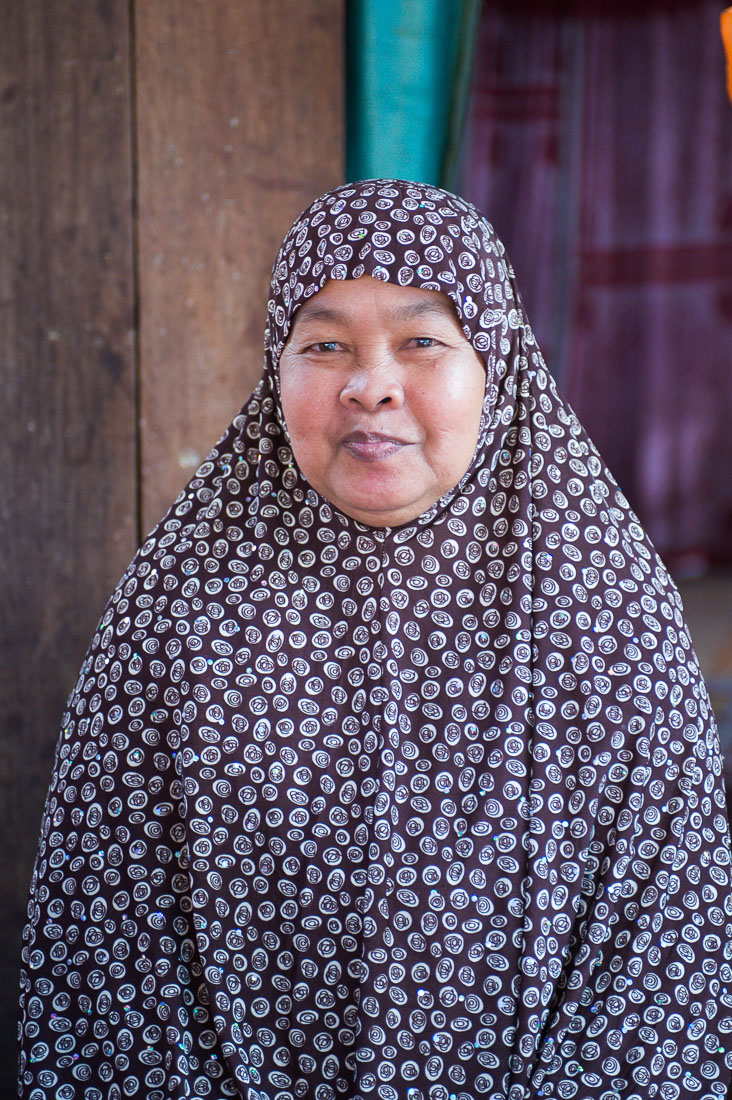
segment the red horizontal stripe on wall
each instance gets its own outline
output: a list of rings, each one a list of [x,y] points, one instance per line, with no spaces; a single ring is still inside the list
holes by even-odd
[[[558,119],[560,108],[560,89],[558,85],[523,85],[512,87],[501,87],[493,86],[481,89],[476,93],[474,111],[476,117],[481,120],[494,119],[501,121],[521,122],[536,119]]]
[[[587,250],[582,252],[580,260],[581,282],[597,286],[630,285],[645,283],[679,283],[718,279],[732,279],[732,242],[726,243],[655,245],[624,248]]]

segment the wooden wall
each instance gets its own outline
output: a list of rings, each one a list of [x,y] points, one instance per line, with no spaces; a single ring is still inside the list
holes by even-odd
[[[343,168],[343,0],[23,0],[0,0],[0,393],[2,397],[0,531],[0,1095],[14,1095],[16,990],[20,935],[42,808],[62,708],[103,603],[145,532],[153,525],[246,398],[260,371],[267,282],[278,242],[294,216],[316,194],[341,180]]]

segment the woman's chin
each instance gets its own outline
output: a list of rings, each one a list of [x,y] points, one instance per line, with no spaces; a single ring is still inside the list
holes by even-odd
[[[427,497],[415,499],[411,496],[407,498],[393,494],[345,494],[336,498],[326,493],[326,497],[337,507],[352,518],[368,526],[383,527],[391,527],[400,525],[415,519],[430,507],[435,502]]]
[[[330,471],[331,477],[307,478],[315,489],[339,510],[360,522],[374,527],[393,527],[409,522],[422,514],[440,497],[441,491],[432,472],[416,464],[409,464],[397,456],[381,463],[348,463],[345,469],[337,468]]]

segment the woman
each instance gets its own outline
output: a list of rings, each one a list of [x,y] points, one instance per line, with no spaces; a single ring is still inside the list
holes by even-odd
[[[419,1100],[723,1097],[730,1079],[729,849],[717,734],[676,591],[629,507],[573,414],[557,395],[526,321],[505,252],[487,222],[465,201],[432,187],[382,179],[347,185],[319,198],[291,227],[275,264],[268,312],[264,376],[254,395],[134,560],[104,613],[67,709],[45,815],[24,947],[21,1095],[28,1098],[211,1097]]]

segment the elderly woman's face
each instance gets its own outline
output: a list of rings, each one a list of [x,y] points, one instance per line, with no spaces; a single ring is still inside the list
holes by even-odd
[[[477,443],[485,385],[484,363],[462,333],[450,300],[441,293],[394,285],[366,276],[356,280],[330,281],[298,310],[280,361],[281,394],[283,410],[296,462],[311,485],[343,512],[369,526],[395,526],[416,518],[459,481],[471,462]]]

